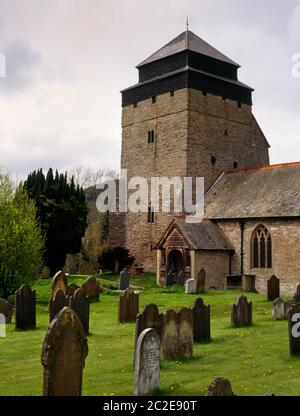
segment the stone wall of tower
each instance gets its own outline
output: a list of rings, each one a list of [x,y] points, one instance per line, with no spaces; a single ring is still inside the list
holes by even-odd
[[[187,157],[188,104],[188,89],[182,89],[174,92],[174,97],[169,93],[163,94],[156,97],[156,103],[152,103],[152,99],[145,100],[138,103],[136,109],[132,105],[123,108],[122,121],[122,148],[121,167],[127,170],[128,180],[135,176],[141,176],[146,178],[150,181],[150,177],[175,176],[184,177],[186,173]],[[145,270],[154,270],[156,262],[156,251],[151,250],[175,215],[164,213],[155,213],[155,224],[148,224],[148,213],[134,213],[128,212],[126,216],[126,244],[139,263],[144,265]],[[148,144],[148,133],[153,129],[155,133],[155,143]]]
[[[238,103],[230,100],[224,100],[220,97],[209,94],[205,95],[200,91],[185,88],[174,92],[174,97],[169,93],[158,95],[154,104],[151,98],[140,102],[135,106],[131,105],[123,108],[122,119],[122,147],[121,168],[127,169],[128,179],[138,175],[146,178],[167,176],[168,177],[204,177],[206,191],[224,170],[233,169],[234,162],[238,162],[238,167],[258,166],[269,164],[268,144],[255,120],[250,106],[244,104],[239,108]],[[134,213],[128,212],[125,218],[125,244],[136,258],[139,263],[144,265],[145,270],[155,271],[156,261],[156,253],[153,248],[173,218],[176,214],[155,213],[155,224],[147,223],[148,213]],[[153,129],[155,133],[155,143],[148,144],[148,133]],[[213,155],[216,160],[215,164],[210,163]]]
[[[268,144],[263,134],[258,126],[252,113],[251,107],[243,103],[240,108],[237,102],[233,101],[209,94],[205,95],[200,91],[189,89],[189,113],[187,150],[188,154],[187,159],[187,176],[201,176],[205,178],[205,190],[209,188],[223,171],[234,168],[235,161],[239,167],[254,167],[269,164],[269,159]],[[215,164],[212,163],[212,157],[215,157]]]

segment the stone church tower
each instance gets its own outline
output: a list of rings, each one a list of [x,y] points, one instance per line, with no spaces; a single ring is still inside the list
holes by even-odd
[[[121,167],[128,170],[128,179],[134,176],[141,176],[150,180],[151,177],[204,177],[206,190],[208,190],[223,171],[245,167],[255,167],[269,164],[269,145],[252,112],[252,89],[239,81],[237,73],[239,65],[218,51],[188,29],[137,66],[139,73],[139,83],[122,91],[122,144]],[[164,231],[174,217],[175,213],[126,213],[125,218],[124,244],[131,252],[146,271],[156,271],[156,254],[154,247]]]

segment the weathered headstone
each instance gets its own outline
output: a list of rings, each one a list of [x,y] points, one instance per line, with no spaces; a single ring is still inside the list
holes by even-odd
[[[290,301],[286,301],[284,302],[285,310],[285,319],[287,319],[287,316],[289,308],[293,306],[295,304],[294,300],[288,300]]]
[[[163,328],[161,340],[161,350],[163,359],[171,359],[181,357],[191,357],[193,354],[193,318],[191,309],[183,308],[177,313],[173,310],[167,310],[163,315]]]
[[[289,337],[290,351],[291,355],[299,355],[300,353],[300,303],[297,303],[290,307],[287,312]]]
[[[295,303],[300,303],[300,284],[299,284],[296,289],[296,291],[293,297],[294,304]]]
[[[67,287],[67,296],[69,297],[73,296],[76,290],[79,289],[79,286],[74,283],[70,283]]]
[[[211,340],[210,319],[210,305],[205,306],[202,297],[195,300],[194,305],[192,309],[193,317],[193,334],[195,342],[208,342]]]
[[[128,272],[127,268],[124,268],[120,273],[120,290],[125,290],[129,288],[130,280],[130,276]]]
[[[242,275],[242,290],[248,292],[256,292],[256,275]]]
[[[50,299],[49,306],[49,321],[51,322],[54,318],[64,307],[68,306],[69,301],[68,300],[63,291],[64,290],[58,289],[55,294],[54,299]]]
[[[267,295],[268,301],[272,301],[272,303],[275,299],[280,297],[280,279],[278,279],[274,274],[267,282]]]
[[[29,285],[22,285],[20,289],[16,291],[15,302],[15,319],[16,329],[20,329],[35,328],[36,326],[36,292],[32,290]]]
[[[274,301],[273,303],[272,316],[274,320],[284,320],[286,315],[285,310],[285,302],[279,297],[277,297]]]
[[[0,299],[0,314],[2,314],[4,315],[6,320],[6,324],[11,323],[12,316],[13,312],[13,309],[10,303],[3,299]]]
[[[178,275],[177,280],[177,284],[183,286],[185,282],[185,275],[184,271],[180,271],[180,273]]]
[[[118,320],[120,323],[125,322],[131,322],[136,320],[136,317],[139,312],[139,294],[130,289],[128,289],[123,293],[121,294],[119,298],[118,311]]]
[[[134,393],[138,396],[143,396],[152,395],[157,388],[159,388],[160,378],[160,337],[154,329],[148,328],[143,331],[139,336],[137,341],[135,359],[135,378]]]
[[[247,298],[243,295],[238,298],[238,299],[236,303],[232,305],[231,318],[232,327],[233,326],[248,326],[252,324],[252,302],[248,302]]]
[[[41,362],[44,368],[43,385],[43,396],[80,396],[82,391],[82,376],[86,357],[88,353],[87,338],[86,340],[82,326],[76,314],[69,307],[64,307],[51,323],[45,337],[42,349]]]
[[[195,292],[195,279],[188,279],[185,283],[185,293],[188,294],[194,294]]]
[[[0,338],[5,338],[6,336],[6,319],[4,315],[5,314],[0,313]]]
[[[206,396],[234,396],[234,393],[233,393],[231,384],[229,380],[219,377],[212,382],[208,388],[208,390]]]
[[[60,289],[64,294],[66,297],[67,293],[67,288],[68,284],[67,279],[64,272],[62,271],[58,271],[53,278],[51,283],[51,287],[52,291],[51,298],[53,300],[57,291]]]
[[[69,298],[69,306],[77,315],[83,327],[85,334],[88,334],[89,330],[89,318],[90,304],[88,298],[86,297],[86,293],[82,288],[78,288],[75,292],[73,296]]]
[[[201,269],[198,274],[195,280],[196,280],[196,293],[201,293],[205,292],[205,291],[206,273],[204,269]]]
[[[99,300],[100,293],[101,291],[101,287],[98,279],[94,277],[89,277],[86,282],[83,283],[82,287],[86,294],[86,297],[90,300]]]
[[[166,286],[170,286],[174,285],[174,281],[175,279],[174,275],[172,271],[168,271],[170,272],[167,274],[166,282]]]

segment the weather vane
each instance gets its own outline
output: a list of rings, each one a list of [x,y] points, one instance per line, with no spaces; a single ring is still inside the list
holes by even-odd
[[[189,29],[189,18],[187,15],[186,20],[186,27],[188,31]]]

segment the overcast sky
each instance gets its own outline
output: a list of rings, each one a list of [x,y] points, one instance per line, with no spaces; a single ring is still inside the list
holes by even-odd
[[[253,110],[271,145],[271,163],[300,161],[300,77],[292,77],[292,56],[300,51],[300,0],[98,0],[0,0],[0,52],[5,54],[7,61],[7,78],[0,78],[0,165],[21,176],[34,169],[51,167],[63,170],[77,166],[119,169],[121,136],[121,96],[119,91],[137,82],[136,65],[184,30],[186,16],[189,16],[191,30],[242,66],[239,72],[240,80],[255,88]]]

